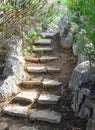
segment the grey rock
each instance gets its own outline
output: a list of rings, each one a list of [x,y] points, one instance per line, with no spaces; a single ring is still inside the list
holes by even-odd
[[[47,122],[59,124],[61,121],[61,115],[57,112],[52,111],[48,110],[37,110],[33,109],[35,110],[31,110],[29,116],[30,120],[34,121],[35,120],[42,121],[46,121]]]
[[[38,78],[33,78],[30,80],[26,80],[22,81],[22,83],[21,84],[25,86],[23,87],[27,87],[28,84],[29,88],[32,88],[29,86],[37,85],[37,86],[42,84],[42,82],[43,78],[36,77]]]
[[[49,94],[41,94],[38,99],[38,103],[40,104],[44,104],[48,105],[46,104],[50,105],[51,104],[52,105],[58,103],[58,102],[60,98],[60,96]]]
[[[15,77],[11,76],[7,76],[9,77],[7,78],[2,82],[0,84],[0,101],[3,101],[7,98],[13,94],[14,94],[18,93],[19,89],[16,84]]]
[[[56,72],[60,72],[61,69],[56,67],[46,67],[47,71],[47,72],[51,73]]]
[[[23,117],[24,118],[28,116],[28,106],[20,106],[12,104],[7,105],[9,106],[4,107],[2,111],[3,113],[8,115],[11,116]]]
[[[14,124],[12,125],[7,129],[10,130],[38,130],[40,129],[35,126],[23,126]]]
[[[42,66],[43,67],[35,67],[31,66],[33,67],[27,67],[27,71],[33,73],[31,72],[36,73],[42,73],[46,72],[46,67]]]
[[[6,122],[0,121],[0,130],[6,130],[4,129],[8,128],[8,124]]]
[[[69,33],[63,41],[61,41],[61,44],[64,49],[68,49],[72,47],[73,41],[73,35]]]
[[[51,86],[58,86],[62,85],[62,83],[58,81],[48,79],[44,79],[42,82],[43,86],[48,86],[46,87]]]
[[[85,55],[81,53],[78,57],[78,63],[76,64],[79,64],[83,62],[88,61],[88,57]]]
[[[55,36],[56,34],[56,32],[42,32],[39,34],[45,37],[51,37],[51,38]]]
[[[74,89],[81,86],[83,83],[86,83],[90,81],[91,80],[90,69],[89,71],[90,68],[89,61],[86,61],[76,66],[75,69],[74,69],[69,82],[69,88]]]
[[[35,44],[36,44],[39,45],[37,44],[46,45],[50,45],[51,43],[51,39],[42,39],[35,41],[34,45]]]
[[[36,47],[31,51],[35,52],[39,52],[43,51],[44,52],[45,51],[46,52],[54,50],[53,49],[49,47]]]
[[[54,67],[44,66],[40,66],[42,67],[27,67],[26,66],[27,72],[32,73],[43,73],[50,72],[48,73],[56,72],[60,72],[60,68]]]
[[[16,95],[13,99],[15,102],[17,99],[18,102],[25,101],[25,102],[29,101],[31,103],[37,98],[38,92],[36,91],[31,90],[33,91],[24,91]]]
[[[25,57],[26,62],[27,61],[34,62],[48,62],[58,59],[58,57],[48,56],[42,56],[38,58],[36,57],[33,58],[29,56]]]
[[[22,49],[22,40],[17,37],[14,36],[10,41],[10,45],[9,43],[10,48],[8,53],[6,57],[6,59],[5,68],[4,66],[2,77],[5,78],[7,78],[2,82],[0,84],[0,101],[3,100],[8,97],[12,95],[12,94],[16,94],[18,91],[19,90],[17,84],[19,84],[22,80],[26,78],[26,75],[24,71],[24,60],[22,54],[21,47]]]
[[[61,40],[61,44],[64,49],[68,49],[72,47],[73,41],[73,36],[74,32],[78,29],[78,25],[72,22],[70,23],[66,22],[66,23],[64,27],[65,28],[61,28],[60,33]]]
[[[42,56],[41,58],[40,56],[40,60],[39,58],[40,62],[47,62],[52,61],[58,59],[58,57],[50,56]]]

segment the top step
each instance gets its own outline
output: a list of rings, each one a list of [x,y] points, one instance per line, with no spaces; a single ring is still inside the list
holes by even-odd
[[[51,43],[51,39],[41,39],[34,42],[35,45],[40,45],[38,44],[43,45],[50,45]]]
[[[42,32],[39,34],[43,36],[44,37],[48,37],[46,38],[50,37],[51,39],[53,37],[58,33],[54,32]]]

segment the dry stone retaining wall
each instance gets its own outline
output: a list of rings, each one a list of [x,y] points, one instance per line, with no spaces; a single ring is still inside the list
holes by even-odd
[[[5,79],[1,82],[0,83],[0,101],[2,101],[9,97],[9,96],[13,96],[11,95],[18,93],[20,90],[17,85],[24,79],[26,78],[24,70],[24,60],[22,54],[22,40],[18,37],[15,36],[10,39],[12,40],[9,40],[9,49],[8,53],[6,57],[6,62],[3,70],[2,77]]]
[[[77,45],[72,43],[74,43],[74,41],[72,41],[73,35],[68,35],[71,34],[73,34],[74,30],[75,32],[77,28],[78,30],[78,25],[74,24],[72,24],[71,29],[68,25],[68,19],[71,17],[65,16],[61,21],[60,28],[60,32],[61,44],[63,48],[63,49],[67,49],[72,48],[73,53],[75,57],[76,57],[78,61],[77,65],[73,71],[73,72],[70,79],[69,84],[68,84],[70,89],[71,89],[73,93],[72,108],[73,110],[76,114],[78,116],[81,118],[84,118],[88,120],[88,121],[87,125],[86,130],[95,130],[95,92],[92,91],[95,91],[94,88],[95,86],[91,88],[86,87],[84,84],[90,82],[91,80],[90,69],[90,65],[87,56],[85,56],[82,52],[79,56],[77,53]],[[90,46],[90,47],[94,48],[91,46]],[[94,68],[95,68],[95,67],[93,64]],[[66,40],[69,39],[68,41]],[[88,45],[87,43],[86,45]],[[91,50],[93,50],[92,48]],[[71,32],[72,30],[72,33]],[[69,36],[71,37],[68,37]]]

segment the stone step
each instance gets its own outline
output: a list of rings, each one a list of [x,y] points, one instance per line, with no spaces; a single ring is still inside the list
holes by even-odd
[[[40,35],[44,37],[50,37],[51,38],[55,36],[56,34],[56,32],[41,32]]]
[[[41,129],[35,126],[27,126],[18,124],[14,124],[10,126],[9,126],[8,130],[39,130]]]
[[[25,80],[20,83],[22,86],[22,87],[27,88],[31,88],[35,86],[39,86],[50,87],[60,87],[62,84],[63,83],[55,80],[46,79],[37,77],[38,78],[33,78],[29,80]]]
[[[61,97],[56,95],[48,94],[41,94],[38,99],[38,103],[40,104],[47,105],[52,105],[57,104]]]
[[[21,102],[28,102],[32,103],[37,97],[38,93],[39,92],[35,91],[31,90],[33,91],[24,91],[18,94],[14,97],[12,101],[15,101],[13,102],[18,101],[18,103]]]
[[[13,104],[9,104],[9,105],[3,108],[2,113],[5,114],[6,114],[10,116],[15,116],[25,118],[29,115],[27,114],[28,112],[28,106],[21,106]]]
[[[34,47],[32,51],[35,52],[50,52],[54,50],[50,47],[35,47],[35,49]]]
[[[43,78],[38,78],[40,77],[36,78],[33,78],[29,80],[25,80],[21,82],[23,83],[20,84],[25,85],[29,85],[30,86],[37,85],[37,86],[42,84],[42,82]]]
[[[52,123],[56,123],[57,124],[61,123],[61,114],[58,113],[58,112],[47,110],[40,110],[32,109],[31,111],[30,109],[29,118],[31,121],[37,121],[35,120],[40,121],[44,121]]]
[[[33,44],[38,45],[40,44],[41,45],[50,45],[51,43],[51,39],[42,39],[35,41],[35,43]]]
[[[48,62],[58,59],[58,57],[48,56],[43,56],[39,58],[35,58],[37,57],[33,58],[29,56],[25,57],[26,62],[27,61],[34,62]]]
[[[35,67],[31,66],[33,67],[26,67],[28,72],[31,73],[43,73],[47,72],[46,67],[42,66],[43,67],[37,67],[33,66]]]
[[[51,73],[56,72],[60,72],[60,68],[55,67],[57,68],[54,67],[47,67],[46,70],[47,68],[47,72]]]
[[[48,79],[44,79],[42,82],[43,86],[47,86],[45,87],[52,86],[56,86],[54,87],[62,85],[62,83],[58,81]]]
[[[45,66],[47,67],[43,66],[41,67],[37,67],[33,66],[35,67],[31,66],[33,67],[26,67],[27,71],[27,72],[32,73],[47,73],[45,72],[49,73],[56,72],[60,72],[60,68],[55,67],[51,67]]]

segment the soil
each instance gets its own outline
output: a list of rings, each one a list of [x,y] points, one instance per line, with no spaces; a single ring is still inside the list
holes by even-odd
[[[64,84],[63,85],[61,88],[61,92],[60,93],[60,89],[56,88],[58,89],[49,90],[51,93],[61,95],[62,97],[61,101],[60,101],[58,106],[62,106],[60,107],[53,106],[53,110],[54,109],[61,112],[63,117],[62,119],[62,123],[60,125],[50,124],[52,123],[40,122],[32,122],[32,123],[25,119],[18,118],[20,119],[14,118],[10,118],[12,117],[2,115],[2,113],[1,112],[0,119],[0,126],[5,123],[5,128],[13,124],[19,124],[29,126],[38,125],[40,128],[40,130],[82,130],[86,130],[86,120],[83,120],[77,117],[76,117],[71,108],[71,105],[72,95],[69,89],[68,88],[68,82],[71,76],[73,70],[76,65],[76,61],[77,62],[73,55],[72,50],[72,49],[65,50],[64,51],[60,45],[60,42],[59,37],[57,37],[52,40],[52,46],[54,51],[52,52],[54,53],[49,53],[47,54],[53,56],[57,56],[58,58],[58,59],[52,62],[47,62],[42,64],[38,63],[26,63],[26,65],[37,66],[47,65],[50,66],[57,67],[61,68],[61,72],[59,73],[48,74],[38,75],[40,74],[33,75],[32,73],[32,77],[29,73],[27,76],[27,79],[29,79],[33,77],[40,77],[40,76],[51,79],[60,81]],[[0,103],[0,107],[2,110],[2,107],[8,103],[7,101],[5,102]],[[35,57],[38,55],[32,52],[32,56]],[[38,54],[41,55],[47,55],[44,51],[44,54],[40,53]],[[76,128],[77,129],[74,129],[72,128]],[[0,130],[4,130],[2,129],[0,129]],[[47,105],[46,107],[48,107]],[[1,126],[0,128],[2,128]],[[43,90],[44,92],[44,89]]]

